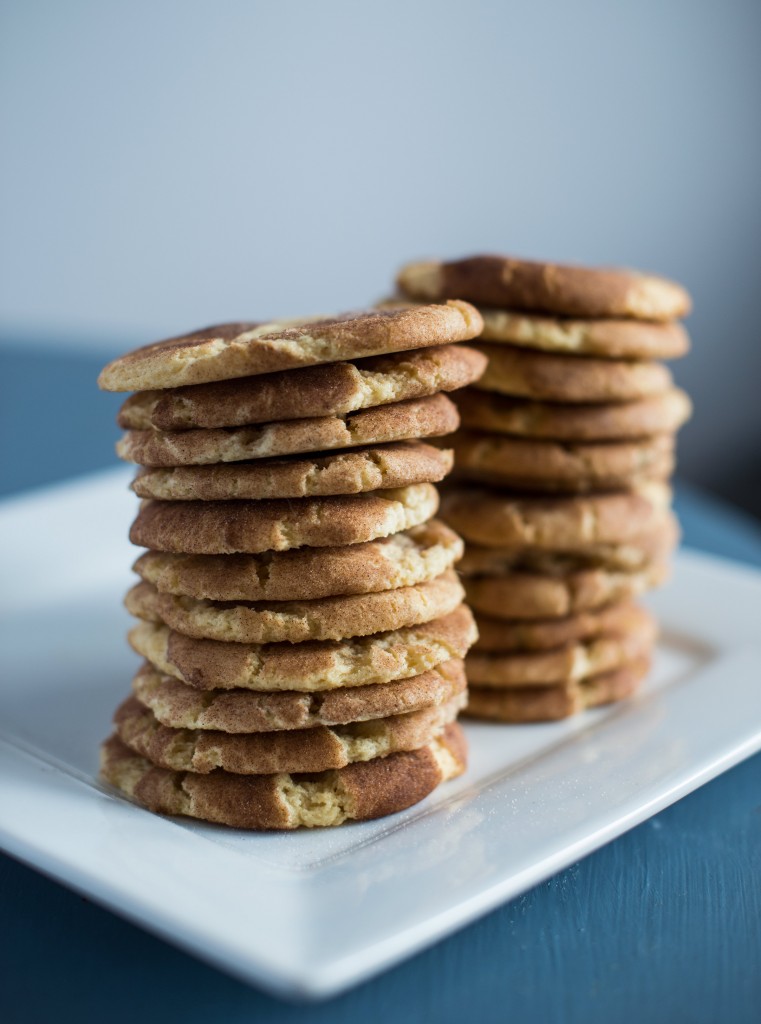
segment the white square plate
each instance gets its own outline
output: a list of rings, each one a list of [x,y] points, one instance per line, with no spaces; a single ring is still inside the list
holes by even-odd
[[[316,998],[335,993],[392,964],[548,877],[761,748],[761,574],[700,555],[681,552],[672,583],[649,601],[664,625],[655,671],[636,699],[565,722],[523,727],[467,725],[472,763],[468,773],[414,808],[388,819],[320,832],[260,835],[158,818],[118,797],[97,781],[98,744],[107,735],[114,706],[127,694],[136,661],[123,640],[128,618],[120,605],[135,552],[125,538],[136,502],[126,488],[131,473],[119,470],[0,505],[0,532],[4,585],[0,600],[3,684],[0,697],[0,842],[8,852],[233,975],[284,995]]]

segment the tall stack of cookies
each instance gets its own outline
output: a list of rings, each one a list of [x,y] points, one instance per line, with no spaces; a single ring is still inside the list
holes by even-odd
[[[105,390],[136,391],[122,406],[118,421],[127,430],[117,449],[122,458],[141,465],[132,487],[143,501],[129,537],[147,550],[134,565],[140,580],[126,597],[127,610],[139,621],[128,637],[133,649],[145,659],[133,682],[132,694],[115,713],[115,733],[102,747],[104,779],[150,810],[256,830],[330,825],[386,815],[414,804],[465,767],[465,743],[456,718],[467,697],[463,659],[475,638],[475,626],[453,566],[462,554],[462,541],[437,518],[437,484],[452,468],[452,452],[420,439],[445,436],[458,426],[457,409],[445,393],[473,382],[485,368],[485,356],[458,343],[480,334],[482,318],[467,302],[452,302],[390,312],[369,311],[316,321],[226,324],[138,349],[107,365],[98,382]]]
[[[675,433],[690,415],[690,401],[659,360],[683,356],[690,343],[677,319],[689,312],[690,298],[681,286],[658,277],[628,271],[591,269],[485,256],[447,263],[435,262],[408,264],[397,279],[404,298],[435,302],[456,296],[476,303],[485,322],[480,350],[489,360],[483,377],[458,397],[463,427],[454,440],[457,482],[445,499],[441,514],[467,541],[462,566],[468,602],[475,611],[480,637],[466,662],[471,694],[467,714],[504,722],[553,720],[630,695],[648,670],[656,629],[652,616],[633,599],[665,578],[669,555],[678,540],[678,527],[670,507],[669,477],[673,469]]]

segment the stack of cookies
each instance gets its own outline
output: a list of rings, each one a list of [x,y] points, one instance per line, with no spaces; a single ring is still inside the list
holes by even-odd
[[[126,433],[117,448],[122,458],[141,465],[132,487],[143,501],[129,537],[147,550],[134,565],[140,580],[127,595],[127,608],[138,621],[128,640],[145,660],[115,718],[115,733],[103,746],[102,768],[105,779],[150,810],[254,829],[288,829],[379,817],[410,806],[465,768],[465,743],[456,718],[467,697],[463,659],[475,638],[475,626],[453,566],[462,554],[462,540],[435,516],[439,501],[436,485],[452,468],[452,451],[419,439],[450,434],[458,425],[457,409],[445,393],[475,381],[486,366],[484,355],[454,343],[477,337],[483,324],[476,310],[462,301],[381,313],[375,310],[315,321],[225,324],[135,350],[105,367],[98,383],[107,390],[135,390],[118,415]]]
[[[457,483],[446,496],[441,515],[467,540],[462,566],[468,601],[476,613],[480,637],[466,664],[471,689],[468,714],[499,721],[518,722],[556,719],[630,695],[648,670],[656,629],[652,616],[632,599],[665,578],[669,555],[679,538],[668,481],[674,466],[675,432],[689,416],[691,403],[659,361],[685,354],[689,337],[676,319],[689,311],[690,299],[682,287],[664,279],[628,271],[590,269],[487,256],[446,263],[416,263],[403,268],[398,282],[404,298],[437,302],[455,296],[475,302],[485,323],[479,350],[489,359],[484,376],[457,398],[463,425],[454,442]]]

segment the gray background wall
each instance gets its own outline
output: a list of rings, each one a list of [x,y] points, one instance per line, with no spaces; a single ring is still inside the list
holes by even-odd
[[[681,465],[685,476],[760,505],[761,367],[757,301],[761,284],[761,139],[759,132],[761,5],[751,0],[639,0],[518,0],[514,2],[281,2],[165,0],[5,0],[0,13],[0,220],[0,325],[4,339],[102,348],[104,358],[129,345],[222,319],[265,317],[358,306],[384,293],[399,262],[422,255],[457,255],[481,250],[654,269],[685,282],[695,294],[694,353],[676,367],[677,378],[694,394],[698,416],[682,436]]]

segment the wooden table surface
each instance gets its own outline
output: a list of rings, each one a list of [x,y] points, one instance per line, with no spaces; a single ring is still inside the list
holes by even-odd
[[[302,1007],[282,1003],[223,975],[9,858],[0,856],[0,1020],[8,1024],[159,1022],[163,1024],[236,1024],[243,1021],[354,1024],[418,1022],[505,1022],[639,1024],[757,1024],[761,1019],[761,755],[755,756],[569,869],[397,968],[330,1002]],[[0,493],[7,494],[114,464],[112,445],[117,433],[112,421],[119,397],[99,395],[93,382],[101,360],[92,356],[0,346],[0,426],[4,440]],[[688,545],[761,567],[761,532],[757,525],[723,504],[683,485],[676,500]]]

